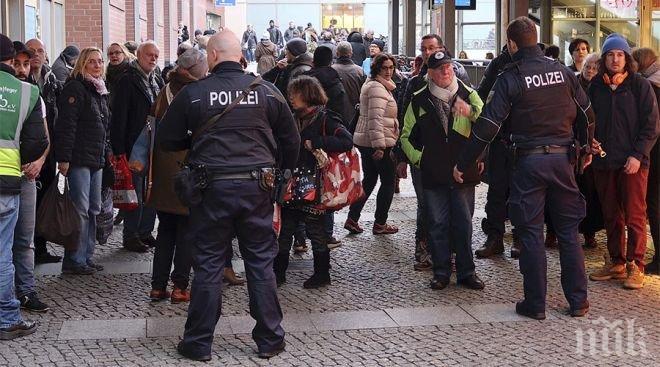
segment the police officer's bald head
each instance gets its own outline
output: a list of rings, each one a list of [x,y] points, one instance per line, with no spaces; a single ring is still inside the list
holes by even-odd
[[[242,50],[240,42],[236,34],[229,30],[224,30],[224,31],[217,33],[210,38],[207,45],[207,59],[210,70],[220,63],[225,61],[240,62],[242,55]]]
[[[536,25],[532,20],[525,16],[521,16],[512,21],[507,28],[507,40],[509,52],[514,53],[520,48],[536,46],[538,40]]]

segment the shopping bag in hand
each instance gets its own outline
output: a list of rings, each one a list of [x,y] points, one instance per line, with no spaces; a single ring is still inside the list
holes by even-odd
[[[122,210],[126,210],[130,211],[138,208],[138,200],[134,185],[133,186],[132,174],[129,168],[126,155],[112,156],[112,163],[114,168],[115,178],[115,182],[112,189],[114,207]]]
[[[55,182],[52,183],[44,196],[36,214],[36,232],[48,241],[62,246],[67,250],[76,250],[78,246],[78,242],[81,228],[80,218],[70,197],[69,187],[67,178],[58,173]],[[63,179],[63,190],[60,192],[60,179]]]
[[[361,178],[361,164],[359,152],[356,148],[352,148],[350,151],[341,153],[329,153],[328,156],[329,163],[321,169],[322,183],[322,193],[319,204],[316,208],[324,210],[338,210],[346,206],[350,205],[363,198],[365,194],[363,188]]]

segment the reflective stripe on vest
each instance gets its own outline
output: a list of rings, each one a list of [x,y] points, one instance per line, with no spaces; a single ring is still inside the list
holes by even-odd
[[[20,146],[20,136],[23,124],[38,101],[39,92],[37,87],[19,80],[9,74],[4,72],[0,72],[0,114],[1,118],[0,127],[0,175],[11,176],[21,176]],[[20,94],[17,92],[20,88]]]

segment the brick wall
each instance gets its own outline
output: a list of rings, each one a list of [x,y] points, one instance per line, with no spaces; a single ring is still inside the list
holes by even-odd
[[[110,0],[109,15],[109,24],[107,25],[109,28],[109,40],[108,44],[115,42],[119,42],[122,43],[128,40],[126,16],[126,0]]]
[[[101,2],[97,0],[67,0],[66,4],[65,19],[65,31],[66,35],[65,40],[65,44],[76,44],[81,48],[93,46],[98,47],[102,47],[103,41],[103,28],[102,19]]]
[[[134,11],[135,4],[135,0],[125,0],[125,14],[126,36],[126,40],[135,40],[134,33],[135,35],[135,9]]]

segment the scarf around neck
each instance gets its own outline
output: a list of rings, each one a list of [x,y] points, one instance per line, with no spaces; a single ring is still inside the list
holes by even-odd
[[[458,91],[458,82],[456,77],[454,77],[451,83],[447,88],[443,88],[439,86],[429,79],[429,89],[431,94],[445,103],[449,103],[454,96],[455,96]]]
[[[396,87],[396,86],[395,82],[391,80],[387,80],[384,78],[380,76],[377,76],[375,80],[382,84],[389,92],[392,92]]]
[[[151,73],[147,74],[138,63],[137,59],[130,61],[130,66],[136,70],[145,89],[149,96],[150,103],[154,104],[156,97],[160,91],[159,87],[155,80],[154,74],[153,70]]]
[[[109,94],[105,83],[103,79],[99,77],[99,78],[94,77],[88,74],[84,74],[84,79],[92,84],[95,88],[98,94],[103,96]]]

